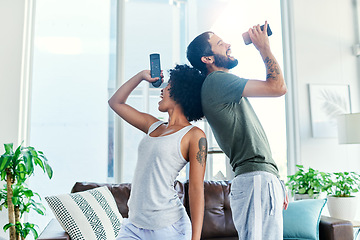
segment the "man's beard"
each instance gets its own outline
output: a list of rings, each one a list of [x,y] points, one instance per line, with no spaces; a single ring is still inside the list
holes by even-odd
[[[236,59],[230,59],[229,57],[217,54],[215,54],[214,57],[215,63],[214,61],[215,66],[228,69],[231,69],[238,65],[238,60]]]

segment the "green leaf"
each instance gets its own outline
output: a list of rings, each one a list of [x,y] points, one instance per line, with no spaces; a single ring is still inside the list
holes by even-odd
[[[299,189],[298,193],[301,194],[305,194],[306,193],[306,189],[304,188],[300,188],[302,189]]]
[[[35,197],[35,195],[40,199],[41,199],[40,195],[38,193],[34,192],[33,193]]]
[[[26,174],[27,176],[26,167],[24,164],[20,163],[21,164],[18,164],[17,170],[17,174],[16,174],[18,178],[18,181],[23,182],[26,180]]]
[[[41,154],[38,155],[40,159],[44,160],[43,161],[43,165],[44,163],[45,170],[49,178],[50,179],[51,179],[53,175],[53,171],[49,164],[48,165],[48,160],[45,155],[41,152]],[[40,153],[40,151],[38,152]]]
[[[44,165],[42,161],[39,157],[35,157],[33,158],[34,160],[35,165],[39,165],[43,170],[45,173],[45,170]]]
[[[38,238],[38,234],[35,228],[30,228],[31,231],[34,237],[34,239],[37,239]]]
[[[3,230],[6,231],[11,227],[16,225],[11,223],[6,223],[8,224],[4,225]]]
[[[13,154],[13,143],[8,143],[10,144],[4,144],[5,152],[7,154]]]
[[[21,154],[21,147],[23,146],[19,145],[21,146],[17,146],[19,147],[17,148],[13,157],[13,161],[16,161],[19,157]]]
[[[15,206],[19,205],[20,200],[19,197],[14,196],[13,198],[12,196],[12,201],[14,205]]]
[[[2,181],[5,180],[6,176],[6,171],[2,171],[1,174],[1,179]]]
[[[26,190],[23,192],[25,196],[29,198],[34,196],[34,194],[32,190],[28,189],[29,190]]]
[[[309,189],[308,194],[310,195],[308,196],[313,196],[314,194],[313,189]]]
[[[0,157],[0,171],[1,173],[4,169],[8,168],[11,162],[11,158],[12,160],[11,156],[8,155],[4,155]]]
[[[33,208],[37,213],[41,215],[45,215],[45,211],[44,211],[40,208],[36,208],[38,207],[34,208]]]
[[[24,223],[24,228],[28,230],[27,234],[28,233],[29,235],[29,231],[31,231],[34,237],[34,239],[37,239],[38,238],[38,234],[36,229],[34,228],[39,226],[36,225],[31,223],[26,222],[28,223]],[[25,235],[24,237],[26,237]]]
[[[41,152],[41,154],[39,150],[38,153],[39,153],[38,156],[40,158],[45,162],[49,161],[48,160],[44,154]]]
[[[46,162],[45,161],[45,166],[46,172],[49,178],[50,179],[51,179],[53,175],[53,171],[49,164]]]
[[[34,169],[34,167],[31,153],[28,151],[27,151],[23,153],[24,158],[24,162],[26,169],[27,174],[30,175],[33,173]]]
[[[38,157],[38,153],[37,152],[33,147],[30,151],[32,157]]]

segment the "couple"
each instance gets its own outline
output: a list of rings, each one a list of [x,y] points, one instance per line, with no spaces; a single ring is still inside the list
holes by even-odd
[[[267,77],[265,81],[243,79],[227,72],[237,65],[237,60],[231,56],[230,44],[225,43],[220,37],[211,32],[206,32],[196,37],[187,47],[187,58],[194,68],[184,65],[178,65],[170,71],[170,78],[166,87],[162,89],[158,109],[162,112],[167,112],[169,116],[168,122],[163,122],[148,114],[140,112],[125,103],[127,98],[141,81],[155,82],[159,78],[151,78],[149,70],[141,71],[121,86],[109,101],[111,108],[126,121],[147,134],[139,144],[138,161],[135,171],[129,203],[129,218],[124,220],[118,239],[149,239],[200,240],[204,211],[204,192],[203,183],[207,151],[206,136],[202,130],[191,125],[191,121],[200,119],[205,115],[221,148],[229,158],[236,176],[232,181],[231,192],[231,206],[234,223],[241,240],[282,239],[282,210],[287,207],[287,197],[280,182],[277,167],[272,157],[268,141],[261,125],[247,98],[248,97],[276,97],[286,93],[286,86],[279,66],[270,49],[268,37],[266,33],[267,23],[262,31],[259,25],[250,28],[248,32],[253,43],[259,52],[265,64]],[[188,162],[190,163],[189,186],[190,220],[174,189],[174,182],[179,172]]]

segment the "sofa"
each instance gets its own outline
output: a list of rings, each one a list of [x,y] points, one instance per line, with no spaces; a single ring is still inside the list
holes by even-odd
[[[202,232],[202,240],[233,240],[238,239],[236,230],[233,224],[229,198],[231,181],[204,181],[205,203],[204,222]],[[124,218],[128,218],[128,211],[127,202],[129,198],[131,189],[131,184],[127,183],[117,184],[84,182],[77,182],[73,187],[71,191],[72,193],[84,191],[104,186],[108,187],[114,198],[119,211]],[[350,221],[336,219],[329,217],[321,216],[319,231],[320,240],[353,240],[353,227]],[[49,223],[40,235],[38,240],[70,240],[69,236],[62,228],[54,217]],[[176,181],[174,186],[178,193],[179,197],[189,214],[188,182],[183,183]]]

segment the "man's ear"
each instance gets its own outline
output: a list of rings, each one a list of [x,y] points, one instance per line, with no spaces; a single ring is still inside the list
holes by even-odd
[[[212,64],[214,61],[214,57],[212,56],[203,56],[202,58],[201,56],[201,61],[206,64]]]

